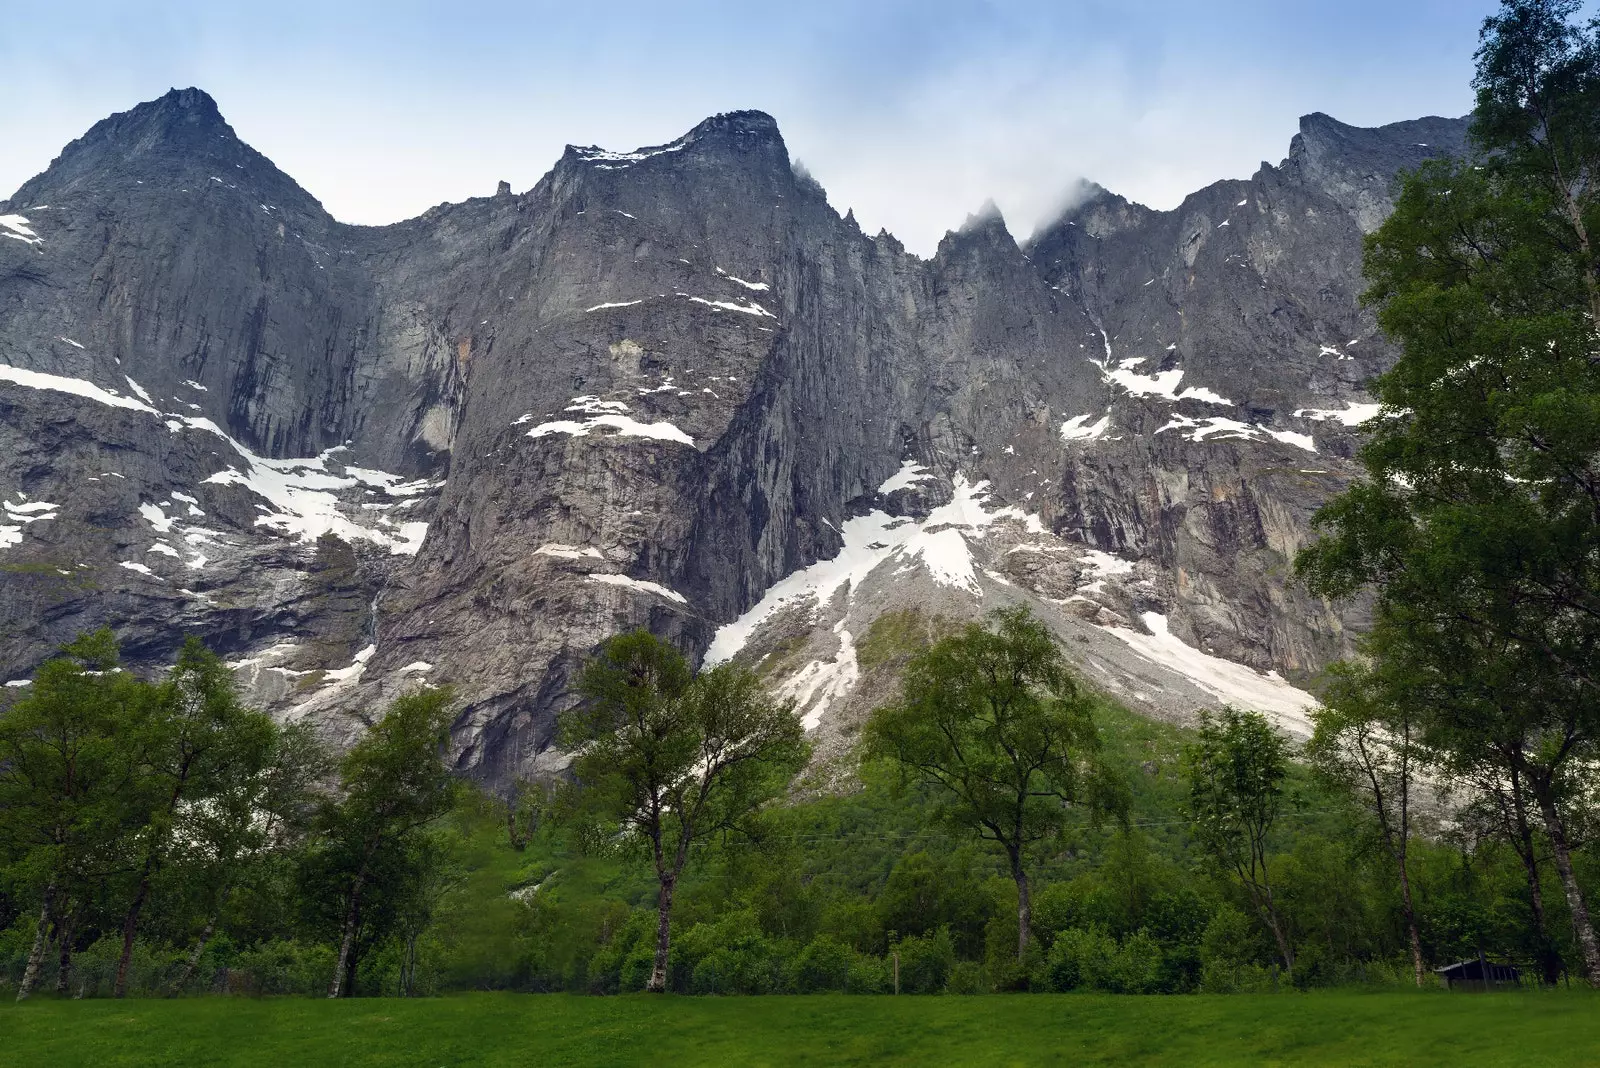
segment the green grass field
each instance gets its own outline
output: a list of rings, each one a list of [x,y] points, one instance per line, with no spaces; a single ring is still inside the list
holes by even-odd
[[[262,1065],[573,1066],[638,1065],[1232,1065],[1600,1065],[1600,998],[1581,992],[1482,994],[1316,993],[1311,995],[1131,997],[1098,996],[657,998],[482,994],[415,1000],[198,999],[174,1001],[40,1001],[0,1007],[0,1061],[7,1065]]]

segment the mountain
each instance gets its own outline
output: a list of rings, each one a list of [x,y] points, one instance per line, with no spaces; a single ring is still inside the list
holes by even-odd
[[[384,699],[422,682],[454,685],[465,705],[454,734],[459,769],[489,783],[559,764],[552,731],[577,669],[605,636],[642,625],[712,659],[742,656],[801,704],[826,753],[839,751],[866,709],[892,687],[897,635],[1023,601],[1052,623],[1093,681],[1154,716],[1181,717],[1227,698],[1269,709],[1291,730],[1304,726],[1305,685],[1363,626],[1362,611],[1311,600],[1288,576],[1312,510],[1353,476],[1354,425],[1375,411],[1361,384],[1394,358],[1359,302],[1361,239],[1387,212],[1395,174],[1431,156],[1464,151],[1464,121],[1432,118],[1365,130],[1309,115],[1282,163],[1206,188],[1164,213],[1100,190],[1020,244],[988,206],[922,259],[832,210],[820,185],[794,168],[774,120],[758,111],[716,115],[671,143],[625,152],[571,146],[533,189],[444,205],[391,227],[346,226],[235,134],[206,93],[185,88],[100,122],[0,207],[0,674],[20,682],[57,645],[84,628],[110,622],[134,664],[160,664],[188,632],[224,651],[255,700],[347,742]]]

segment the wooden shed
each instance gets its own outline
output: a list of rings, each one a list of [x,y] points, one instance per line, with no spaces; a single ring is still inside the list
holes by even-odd
[[[1484,990],[1494,986],[1520,984],[1520,970],[1511,964],[1497,964],[1480,959],[1471,959],[1435,969],[1436,974],[1445,980],[1449,989]]]

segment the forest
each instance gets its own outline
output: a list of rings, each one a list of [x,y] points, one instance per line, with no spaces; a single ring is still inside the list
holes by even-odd
[[[727,994],[1068,992],[1170,994],[1438,987],[1438,968],[1468,960],[1516,967],[1524,985],[1600,984],[1600,952],[1591,911],[1600,876],[1594,845],[1600,712],[1600,247],[1600,23],[1578,23],[1576,0],[1507,0],[1483,28],[1471,159],[1435,161],[1404,177],[1392,216],[1366,240],[1367,300],[1401,358],[1370,386],[1382,409],[1363,429],[1363,477],[1322,509],[1294,578],[1323,598],[1369,598],[1374,622],[1354,655],[1319,678],[1314,736],[1295,742],[1253,710],[1223,708],[1182,727],[1137,717],[1079,679],[1045,625],[1016,609],[970,624],[911,611],[878,619],[860,653],[898,666],[902,692],[865,720],[846,767],[816,765],[795,711],[764,688],[759,665],[696,669],[680,650],[644,632],[613,637],[587,665],[558,739],[573,760],[561,775],[492,794],[454,776],[447,760],[454,696],[426,685],[364,715],[366,732],[348,752],[247,706],[223,660],[194,637],[161,677],[125,670],[111,629],[84,635],[0,696],[0,986],[17,999],[233,994],[414,997],[452,991]]]

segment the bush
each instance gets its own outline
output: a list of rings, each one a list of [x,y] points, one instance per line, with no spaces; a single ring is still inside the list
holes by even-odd
[[[851,969],[857,955],[853,949],[829,935],[824,934],[818,936],[802,949],[796,958],[794,970],[794,983],[796,990],[802,993],[845,991],[849,985]]]
[[[620,991],[643,989],[643,980],[636,986],[623,984],[634,981],[637,974],[637,964],[628,965],[640,941],[644,941],[653,954],[653,940],[656,916],[653,912],[634,910],[591,957],[587,971],[588,988],[595,993],[616,993]]]
[[[943,992],[956,961],[954,942],[947,927],[941,927],[927,935],[902,939],[896,946],[899,957],[899,988],[902,993],[925,994]]]
[[[618,990],[622,992],[634,992],[643,991],[648,985],[654,971],[656,951],[654,932],[650,932],[648,937],[639,937],[622,959],[618,980]],[[670,974],[671,954],[669,946],[669,976]]]
[[[971,875],[971,861],[964,851],[942,856],[919,851],[903,855],[894,867],[877,898],[878,924],[881,929],[908,935],[927,936],[944,926],[963,955],[976,955],[982,948],[985,926],[996,906],[992,894],[983,881]]]
[[[1084,989],[1115,993],[1155,993],[1163,990],[1163,955],[1160,945],[1145,931],[1139,930],[1120,944],[1098,926],[1087,928],[1073,928],[1058,934],[1046,960],[1045,974],[1049,989],[1063,992],[1078,989]]]
[[[866,898],[841,897],[828,902],[822,912],[819,925],[820,933],[828,934],[862,953],[881,953],[885,948],[884,930],[879,921],[877,908],[874,902]]]
[[[1049,989],[1058,992],[1066,992],[1090,986],[1092,976],[1103,970],[1103,962],[1115,952],[1115,944],[1105,932],[1097,927],[1085,928],[1071,928],[1060,932],[1056,935],[1047,958],[1045,971]]]
[[[227,967],[215,976],[211,985],[225,992],[260,994],[293,994],[318,995],[325,992],[336,965],[336,952],[330,945],[308,944],[292,940],[273,940],[235,953]]]
[[[946,985],[946,991],[952,994],[969,995],[990,993],[993,989],[987,970],[983,964],[973,961],[957,961],[953,967]]]
[[[688,971],[688,992],[706,994],[762,994],[783,992],[789,987],[787,944],[768,939],[761,930],[758,918],[752,910],[743,910],[727,914],[713,924],[697,923],[682,939],[678,949],[681,959],[675,972]]]
[[[853,994],[882,994],[892,989],[889,962],[885,959],[862,954],[857,954],[851,962],[846,992]]]

